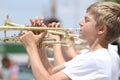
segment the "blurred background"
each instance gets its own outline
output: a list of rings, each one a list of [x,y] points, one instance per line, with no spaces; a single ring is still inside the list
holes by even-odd
[[[109,0],[0,0],[0,25],[4,25],[7,14],[11,20],[16,23],[23,24],[30,24],[30,18],[37,16],[39,17],[44,16],[46,20],[53,19],[55,19],[61,22],[63,28],[79,28],[79,24],[78,24],[80,20],[84,17],[85,13],[87,7],[93,3],[100,1],[111,1]],[[31,68],[27,66],[28,57],[26,52],[22,45],[18,43],[8,43],[0,42],[0,60],[1,62],[4,55],[6,56],[7,55],[10,59],[11,60],[19,66],[19,79],[17,80],[32,80],[34,79],[32,73]],[[52,59],[52,53],[48,51],[46,51],[51,61]],[[12,36],[16,33],[14,32],[9,32],[8,36]],[[1,30],[0,33],[0,37],[4,36],[4,34]],[[113,1],[120,3],[120,0],[110,0]],[[0,66],[2,69],[2,64],[0,61]]]

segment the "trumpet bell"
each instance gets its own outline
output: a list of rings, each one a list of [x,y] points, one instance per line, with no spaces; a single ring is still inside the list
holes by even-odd
[[[25,26],[23,25],[22,25],[15,23],[10,20],[8,15],[7,14],[4,25],[7,26]]]

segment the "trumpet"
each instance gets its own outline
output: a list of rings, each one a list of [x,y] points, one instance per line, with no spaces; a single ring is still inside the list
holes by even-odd
[[[19,24],[12,22],[9,18],[9,16],[7,16],[5,21],[5,25],[4,26],[0,26],[0,31],[4,31],[4,37],[0,38],[0,41],[7,42],[11,42],[9,43],[14,42],[20,42],[18,36],[7,37],[7,33],[6,32],[11,30],[15,31],[13,30],[17,30],[21,32],[20,33],[23,31],[30,31],[28,30],[33,31],[41,31],[45,30],[49,33],[57,35],[62,35],[64,37],[63,41],[57,41],[54,39],[48,38],[44,37],[46,38],[41,42],[44,44],[65,44],[65,41],[64,40],[68,38],[73,38],[74,39],[78,38],[78,36],[74,34],[72,34],[68,32],[68,28],[65,29],[61,28],[57,28],[43,27],[34,26],[33,28],[33,26],[29,27],[27,27],[24,25]],[[76,30],[80,30],[78,29],[80,28],[76,29]],[[70,27],[69,29],[71,29]],[[63,32],[60,32],[61,31]]]

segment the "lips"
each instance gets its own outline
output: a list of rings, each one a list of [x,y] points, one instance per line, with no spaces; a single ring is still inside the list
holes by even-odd
[[[81,34],[82,30],[80,29],[79,33]]]

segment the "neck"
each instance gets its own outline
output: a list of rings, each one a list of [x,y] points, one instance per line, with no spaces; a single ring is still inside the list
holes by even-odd
[[[96,41],[95,39],[93,43],[90,43],[90,51],[94,51],[102,48],[108,48],[108,42],[99,40],[100,39],[96,39]]]

